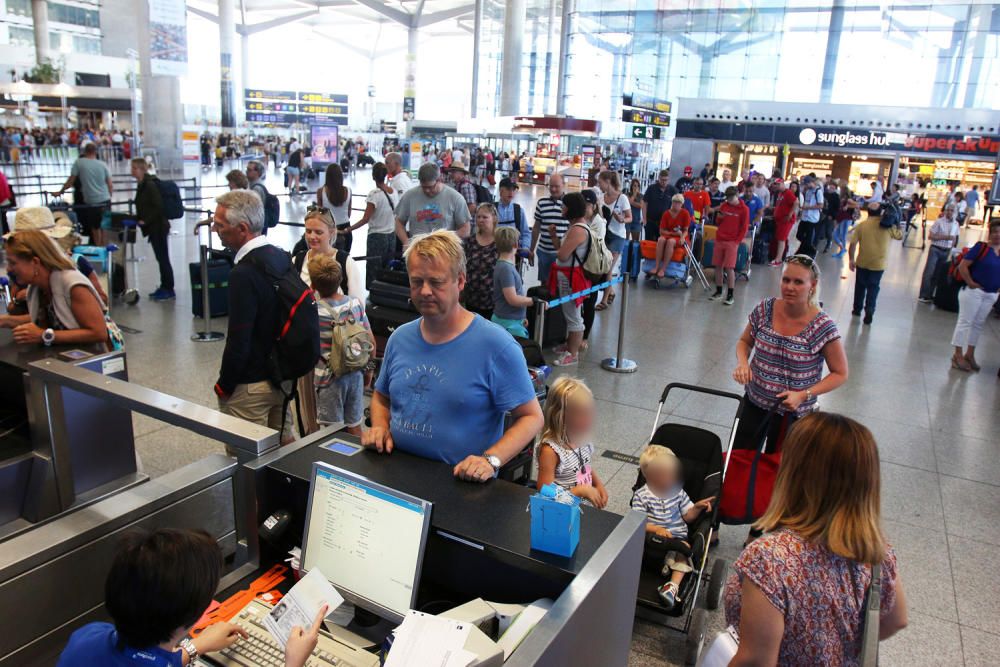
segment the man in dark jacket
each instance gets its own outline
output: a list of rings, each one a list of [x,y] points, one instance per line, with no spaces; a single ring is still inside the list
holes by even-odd
[[[279,311],[274,286],[263,270],[254,264],[264,265],[273,275],[284,275],[292,264],[286,252],[270,244],[262,234],[264,223],[263,203],[256,194],[248,190],[233,190],[218,197],[212,230],[217,233],[225,247],[235,253],[234,266],[229,278],[229,317],[227,338],[218,379],[214,389],[219,401],[219,409],[224,413],[279,430],[284,422],[291,433],[291,419],[282,419],[284,400],[282,392],[269,381],[268,359],[272,350],[278,326]],[[283,432],[282,442],[289,441]]]
[[[170,224],[163,212],[162,200],[156,177],[148,173],[148,165],[143,157],[131,159],[131,174],[137,181],[135,200],[137,215],[142,234],[147,237],[152,247],[159,266],[160,278],[160,286],[148,296],[155,301],[171,300],[175,298],[173,270],[170,261],[168,247],[168,239]]]

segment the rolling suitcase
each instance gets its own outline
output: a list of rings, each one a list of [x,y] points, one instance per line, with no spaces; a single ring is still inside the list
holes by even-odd
[[[377,337],[387,338],[400,326],[417,319],[421,316],[416,311],[399,309],[376,304],[369,300],[366,306],[366,312],[373,334]]]
[[[947,261],[941,261],[937,266],[933,277],[935,286],[934,303],[935,307],[939,309],[951,312],[958,312],[959,308],[958,297],[961,284],[951,279],[947,273],[951,263]]]
[[[639,242],[633,241],[627,241],[621,262],[622,272],[627,274],[631,281],[636,282],[641,268],[642,262],[641,246]]]
[[[391,308],[417,312],[410,299],[410,292],[409,287],[405,287],[381,281],[376,279],[369,287],[369,299],[374,304]]]
[[[228,283],[231,267],[229,261],[218,259],[208,261],[209,294],[210,304],[210,317],[220,317],[228,314]],[[203,317],[203,305],[201,271],[201,266],[200,262],[189,263],[190,280],[192,293],[192,313],[194,317]]]
[[[515,340],[521,345],[527,365],[530,367],[540,367],[546,364],[541,347],[537,342],[530,338],[522,338],[515,336]]]
[[[542,347],[550,347],[562,343],[566,340],[567,332],[565,318],[560,307],[545,309],[544,327]],[[548,300],[552,298],[544,286],[535,286],[527,290],[527,296]],[[535,308],[528,308],[527,314],[529,338],[535,339]]]
[[[705,268],[714,266],[713,261],[714,239],[704,241],[701,258],[701,263]]]

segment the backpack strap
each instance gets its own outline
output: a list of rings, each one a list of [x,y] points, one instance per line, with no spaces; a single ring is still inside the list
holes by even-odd
[[[341,289],[346,296],[348,293],[349,284],[347,266],[347,262],[350,257],[349,253],[346,250],[336,249],[336,260],[341,267],[342,272]]]

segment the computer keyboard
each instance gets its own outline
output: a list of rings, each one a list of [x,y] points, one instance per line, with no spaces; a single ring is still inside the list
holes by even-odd
[[[239,641],[230,648],[202,657],[222,667],[284,667],[284,651],[263,624],[262,619],[271,611],[271,607],[262,601],[254,600],[245,607],[231,620],[248,632],[249,637]],[[379,661],[377,656],[364,650],[345,645],[321,631],[316,649],[306,663],[306,667],[379,667]]]

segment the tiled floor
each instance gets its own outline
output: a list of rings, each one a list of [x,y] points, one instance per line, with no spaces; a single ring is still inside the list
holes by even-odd
[[[883,507],[886,529],[897,550],[910,605],[910,627],[882,646],[882,665],[1000,665],[1000,586],[993,577],[1000,537],[1000,453],[993,430],[1000,426],[997,369],[1000,364],[1000,320],[990,319],[978,353],[984,371],[972,376],[949,370],[949,342],[956,315],[916,303],[916,292],[924,257],[919,250],[893,245],[874,326],[866,327],[849,315],[853,280],[844,263],[821,254],[822,300],[840,326],[851,366],[848,384],[820,401],[824,409],[842,412],[868,424],[879,441],[883,463]],[[763,297],[776,294],[778,270],[754,266],[750,282],[738,284],[735,307],[709,302],[697,283],[689,290],[653,290],[641,284],[631,287],[624,355],[637,361],[640,369],[633,375],[616,375],[600,369],[600,359],[614,354],[620,310],[617,306],[599,315],[585,360],[571,372],[588,381],[600,403],[596,442],[599,447],[635,455],[651,432],[659,394],[667,383],[677,381],[739,391],[729,377],[734,361],[733,347],[751,308]],[[211,390],[223,344],[191,343],[188,336],[201,325],[191,317],[187,265],[198,258],[191,220],[169,240],[178,281],[178,300],[160,305],[144,299],[134,307],[119,306],[114,315],[119,322],[143,331],[127,337],[132,381],[208,405],[215,405]],[[220,449],[216,443],[137,417],[137,444],[148,472],[158,474]],[[683,636],[637,621],[630,665],[656,666],[682,663]],[[663,416],[727,435],[733,410],[722,401],[690,395],[669,398]],[[635,467],[598,456],[597,471],[609,484],[612,511],[626,512]],[[143,294],[155,288],[155,264],[148,246],[140,245],[139,281]],[[735,559],[744,535],[740,529],[724,529],[718,557]],[[300,220],[311,197],[290,203],[283,198],[283,220]],[[272,237],[289,247],[295,236],[287,227]],[[367,171],[360,174],[357,190],[364,193],[371,186]],[[711,616],[711,635],[722,626],[721,613]],[[521,191],[519,198],[528,207],[537,193]],[[217,183],[221,176],[213,171],[203,180]],[[968,241],[980,234],[979,227],[966,232]],[[225,321],[214,320],[214,328],[224,331]],[[359,235],[354,248],[360,250],[364,235]]]

